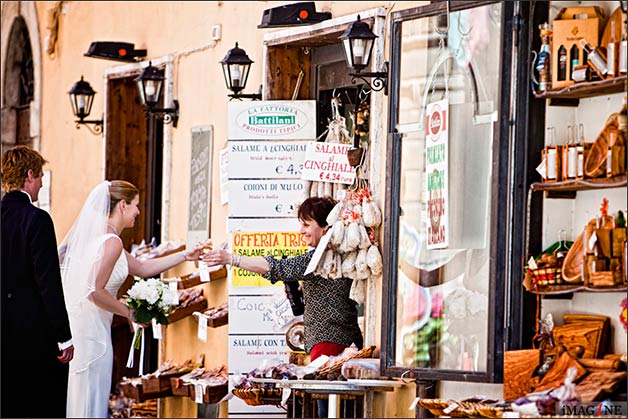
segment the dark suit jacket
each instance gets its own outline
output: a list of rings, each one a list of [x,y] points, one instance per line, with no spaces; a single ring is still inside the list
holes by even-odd
[[[1,244],[2,328],[2,416],[38,416],[65,417],[65,394],[67,387],[67,366],[60,363],[56,357],[60,354],[57,343],[71,340],[70,327],[63,294],[56,240],[53,223],[48,213],[32,205],[25,193],[18,191],[7,192],[1,202]],[[11,392],[36,387],[41,389],[37,393],[37,402],[20,403]],[[48,392],[52,393],[49,401],[42,401],[39,397]],[[20,385],[28,386],[19,390]],[[16,410],[11,409],[18,404]]]

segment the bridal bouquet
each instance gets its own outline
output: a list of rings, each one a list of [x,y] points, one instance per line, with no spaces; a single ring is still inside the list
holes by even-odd
[[[135,309],[134,317],[138,323],[147,323],[154,319],[160,324],[168,324],[167,316],[178,303],[177,295],[164,283],[160,280],[155,278],[136,281],[127,294],[127,300],[129,307]]]

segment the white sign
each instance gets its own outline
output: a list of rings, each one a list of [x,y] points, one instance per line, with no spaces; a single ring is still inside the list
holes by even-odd
[[[313,255],[304,273],[304,276],[314,272],[320,261],[326,249],[330,239],[331,239],[332,233],[331,229],[329,229],[326,234],[322,237],[317,246]]]
[[[425,144],[426,150],[427,202],[426,220],[427,226],[427,249],[438,249],[447,248],[449,243],[449,213],[448,209],[449,201],[449,190],[448,167],[449,158],[448,139],[448,101],[446,98],[426,105],[426,139]]]
[[[302,180],[263,180],[256,179],[252,180],[230,180],[230,209],[229,213],[230,217],[292,217],[296,216],[295,212],[303,197],[304,184]]]
[[[265,359],[269,361],[269,365],[277,364],[288,359],[288,348],[286,344],[285,334],[245,335],[229,334],[229,346],[230,352],[229,365],[235,366],[231,369],[244,373],[259,367]]]
[[[213,130],[210,125],[209,127],[196,127],[191,129],[191,145],[189,205],[187,235],[187,247],[190,248],[199,241],[204,241],[209,237],[210,223],[211,184],[213,141]]]
[[[241,102],[228,102],[228,140],[275,140],[280,139],[307,140],[316,138],[316,101],[263,101]]]
[[[220,202],[222,206],[228,203],[228,187],[229,175],[228,171],[229,165],[229,150],[227,146],[221,150],[219,155],[220,165]]]
[[[234,334],[253,334],[258,333],[262,330],[268,333],[281,333],[281,329],[275,327],[277,320],[277,315],[283,316],[282,310],[278,310],[276,292],[283,292],[283,285],[280,290],[278,287],[270,287],[270,295],[233,295],[229,297],[229,319],[232,324],[229,331]]]
[[[303,170],[302,179],[306,180],[330,182],[332,183],[353,184],[356,175],[355,170],[349,163],[347,156],[347,151],[353,146],[349,144],[341,144],[311,141],[308,144],[303,165]]]
[[[229,147],[230,160],[228,174],[229,179],[250,179],[255,178],[278,179],[300,179],[301,177],[307,142],[303,141],[298,142],[290,141],[271,142],[249,141],[230,141]]]
[[[274,231],[279,232],[298,232],[301,228],[299,220],[292,215],[291,218],[285,218],[280,220],[276,219],[260,218],[247,218],[243,219],[235,218],[230,218],[227,222],[227,231],[234,232]]]

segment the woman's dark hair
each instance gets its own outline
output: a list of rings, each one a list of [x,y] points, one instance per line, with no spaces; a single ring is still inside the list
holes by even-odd
[[[299,207],[297,215],[299,220],[315,220],[320,227],[328,226],[326,219],[329,214],[336,204],[335,200],[328,196],[323,197],[311,197],[302,202]]]

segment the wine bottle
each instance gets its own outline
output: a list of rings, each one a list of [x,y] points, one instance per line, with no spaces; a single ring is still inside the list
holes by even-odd
[[[570,53],[570,61],[569,76],[572,81],[573,79],[573,69],[579,65],[579,48],[575,44],[571,46]]]
[[[567,51],[564,45],[561,45],[558,50],[558,65],[557,80],[562,81],[566,80],[567,76]]]

